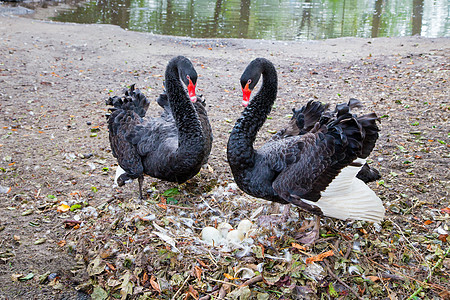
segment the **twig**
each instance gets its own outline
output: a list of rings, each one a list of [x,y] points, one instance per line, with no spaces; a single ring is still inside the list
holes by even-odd
[[[398,229],[403,237],[407,242],[413,249],[423,262],[426,262],[428,264],[422,256],[417,249],[404,234],[400,226],[397,224],[392,220],[391,221]]]
[[[174,205],[170,204],[163,204],[168,207],[173,208],[188,210],[193,210],[196,208],[191,207],[187,207]]]
[[[360,300],[364,300],[363,298],[358,295],[358,293],[349,286],[335,274],[334,273],[328,265],[326,261],[325,260],[323,261],[328,272],[331,275],[344,286],[350,291]]]
[[[208,250],[208,253],[212,262],[213,262],[216,267],[218,267],[218,265],[213,256],[214,255],[212,255],[210,250]]]
[[[239,286],[242,287],[249,286],[253,284],[263,280],[263,279],[262,275],[257,275],[259,276],[256,276],[248,280]]]
[[[63,222],[67,224],[68,223],[77,224],[81,224],[82,222],[83,221],[71,220],[64,220]]]
[[[313,257],[314,255],[310,253],[304,251],[296,248],[296,252],[297,251],[310,257]]]
[[[112,198],[108,199],[107,201],[105,201],[95,207],[98,209],[102,208],[102,206],[103,206],[110,203],[115,200],[117,199],[116,198]]]
[[[34,197],[36,198],[34,199],[38,199],[38,198],[40,195],[41,189],[39,189]]]
[[[227,285],[231,285],[235,287],[240,287],[240,286],[234,283],[227,281],[229,279],[221,280],[215,279],[208,277],[205,279],[212,281],[222,283]]]
[[[434,271],[443,261],[450,252],[450,248],[449,246],[447,250],[445,253],[436,263],[432,268],[429,274],[425,280],[424,283],[427,284],[428,280],[432,278],[431,277]],[[407,300],[413,299],[414,297],[422,291],[424,285],[421,285]]]
[[[390,290],[387,284],[386,284],[381,276],[379,276],[381,282],[385,288],[388,294],[390,300],[394,300],[393,299],[391,295]]]
[[[64,235],[63,240],[66,240],[69,235],[74,231],[72,230],[70,230]]]
[[[394,274],[386,273],[382,273],[381,276],[381,278],[384,278],[396,280],[404,281],[404,278],[400,276]]]
[[[187,278],[185,280],[182,285],[177,291],[172,298],[172,300],[175,300],[177,295],[178,295],[186,283],[189,279],[190,278],[190,274],[188,274]]]
[[[350,255],[352,250],[352,246],[350,242],[348,243],[347,244],[347,250],[345,255],[344,258],[346,260],[348,259]]]

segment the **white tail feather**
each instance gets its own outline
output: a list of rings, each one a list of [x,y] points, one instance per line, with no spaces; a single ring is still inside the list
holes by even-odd
[[[320,208],[325,216],[333,217],[344,220],[348,219],[369,221],[377,223],[383,220],[385,214],[385,210],[381,200],[365,183],[355,177],[362,167],[348,166],[342,170],[339,174],[321,194],[321,198],[316,202],[301,199],[306,203]],[[364,164],[366,160],[358,159],[355,162]]]
[[[116,171],[114,181],[114,186],[118,186],[118,184],[117,180],[119,177],[121,175],[126,173],[120,166],[119,164],[116,169]]]

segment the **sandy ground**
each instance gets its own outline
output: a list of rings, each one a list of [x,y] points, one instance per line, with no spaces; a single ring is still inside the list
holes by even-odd
[[[439,210],[448,206],[449,180],[449,88],[450,38],[431,39],[414,37],[366,39],[346,38],[324,41],[290,42],[228,39],[224,40],[180,38],[125,31],[116,26],[100,25],[61,24],[16,17],[0,17],[0,187],[9,193],[0,194],[0,298],[13,299],[17,298],[46,299],[60,298],[73,299],[77,297],[74,287],[81,282],[74,279],[68,279],[59,285],[39,285],[39,275],[50,272],[64,278],[71,278],[71,270],[76,268],[72,253],[58,242],[70,239],[63,221],[72,217],[56,211],[56,203],[79,196],[93,207],[108,201],[118,193],[112,186],[115,162],[109,150],[105,117],[106,108],[104,102],[110,95],[119,94],[123,87],[135,83],[152,100],[162,91],[164,69],[168,61],[177,54],[189,57],[199,73],[198,92],[205,96],[215,139],[210,162],[214,174],[206,176],[224,182],[232,181],[225,154],[228,134],[241,111],[239,77],[248,62],[257,57],[266,57],[274,63],[279,75],[279,91],[277,105],[261,131],[259,142],[270,137],[268,130],[280,128],[293,107],[299,107],[313,97],[333,104],[353,97],[363,101],[366,111],[376,111],[382,118],[382,134],[372,158],[384,176],[384,185],[372,185],[385,202],[389,218],[402,217],[402,194],[408,198],[409,214],[417,212],[420,224],[424,215],[418,202],[427,203],[429,208]],[[123,198],[137,197],[137,185],[133,184],[121,190]],[[34,279],[17,281],[20,275],[35,274]],[[158,114],[157,104],[152,104],[152,115]],[[437,228],[449,220],[434,221]],[[145,184],[149,186],[154,179],[146,178]],[[417,144],[417,135],[425,138]],[[449,248],[448,241],[441,248]]]

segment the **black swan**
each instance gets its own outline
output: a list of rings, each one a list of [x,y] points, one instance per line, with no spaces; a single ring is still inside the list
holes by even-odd
[[[111,113],[108,117],[109,138],[113,156],[117,158],[119,165],[116,175],[117,183],[120,187],[129,180],[138,178],[139,186],[139,195],[142,200],[142,184],[144,174],[167,181],[182,183],[196,175],[207,160],[210,153],[212,141],[212,133],[204,104],[197,101],[195,90],[197,79],[197,74],[190,60],[182,56],[174,57],[168,64],[165,73],[165,84],[166,92],[160,95],[157,102],[165,109],[160,118],[144,117],[150,103],[143,94],[132,86],[126,91],[124,97],[115,96],[108,99],[106,105],[112,105]],[[187,94],[183,82],[187,89]]]
[[[318,216],[327,216],[345,220],[349,219],[379,222],[384,218],[384,208],[381,201],[373,191],[361,180],[357,176],[360,171],[367,175],[368,171],[361,171],[366,159],[372,150],[378,137],[377,117],[375,113],[364,115],[359,117],[351,113],[350,109],[361,104],[354,98],[347,104],[338,104],[334,112],[328,110],[328,106],[314,101],[294,113],[289,125],[257,150],[253,146],[258,131],[262,126],[271,110],[277,95],[277,73],[272,63],[265,58],[257,58],[248,65],[240,79],[243,92],[243,104],[246,108],[236,123],[229,138],[227,149],[227,157],[236,183],[246,193],[256,197],[284,204],[294,204]],[[251,92],[258,82],[262,74],[263,80],[260,90],[250,101]],[[317,217],[313,234],[318,235],[319,220]],[[377,176],[372,174],[368,181],[372,180]]]

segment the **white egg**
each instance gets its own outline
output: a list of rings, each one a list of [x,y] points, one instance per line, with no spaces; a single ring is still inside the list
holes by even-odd
[[[217,228],[221,234],[223,238],[226,238],[229,231],[233,229],[233,228],[229,223],[223,222],[219,224]]]
[[[241,232],[245,235],[252,227],[253,223],[249,220],[247,219],[245,219],[241,221],[240,222],[238,225],[237,230]]]
[[[226,239],[229,241],[240,243],[244,238],[244,234],[241,231],[237,230],[232,230],[228,232]]]
[[[206,227],[202,229],[201,236],[202,240],[211,245],[218,245],[223,238],[222,237],[220,231],[213,227]]]

